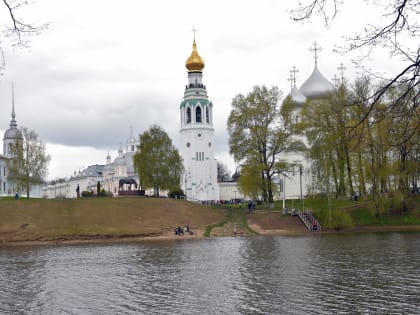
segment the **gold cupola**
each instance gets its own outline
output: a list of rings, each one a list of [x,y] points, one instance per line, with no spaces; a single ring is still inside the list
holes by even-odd
[[[193,48],[192,52],[190,56],[186,61],[185,65],[189,72],[201,72],[205,65],[203,58],[198,54],[197,49],[195,38],[194,37],[193,44]]]

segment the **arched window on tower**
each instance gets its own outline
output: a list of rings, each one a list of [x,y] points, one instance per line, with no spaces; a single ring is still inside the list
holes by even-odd
[[[202,121],[202,116],[201,107],[199,106],[197,106],[196,111],[196,121],[197,123],[201,123]]]
[[[189,106],[186,111],[186,115],[187,115],[186,119],[186,123],[191,123],[191,110]]]
[[[206,107],[206,122],[209,123],[209,109],[210,108]]]

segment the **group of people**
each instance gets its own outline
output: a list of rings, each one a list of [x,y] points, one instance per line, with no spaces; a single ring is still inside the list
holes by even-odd
[[[235,236],[235,238],[238,234],[238,232],[236,227],[235,225],[233,232],[233,236]],[[239,235],[242,236],[243,236],[243,231],[241,228],[239,231]]]
[[[252,213],[250,212],[255,212],[255,209],[256,205],[254,201],[249,201],[247,205],[248,211],[248,212]]]
[[[176,236],[193,235],[193,233],[190,228],[188,224],[186,224],[183,228],[180,226],[176,227],[175,230],[175,234]]]

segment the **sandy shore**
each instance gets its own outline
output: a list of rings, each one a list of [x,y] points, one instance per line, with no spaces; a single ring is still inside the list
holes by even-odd
[[[96,235],[88,236],[88,235],[69,237],[62,237],[58,239],[44,240],[4,241],[0,242],[0,247],[15,246],[51,245],[57,245],[66,244],[70,245],[85,244],[96,244],[119,243],[127,243],[145,241],[169,241],[198,239],[203,238],[204,230],[201,228],[197,228],[193,230],[194,234],[185,236],[176,236],[174,232],[167,229],[163,230],[161,234],[139,235],[126,235],[122,236],[102,235]]]
[[[4,241],[0,243],[0,247],[21,246],[52,245],[68,245],[91,244],[104,244],[131,243],[147,241],[165,241],[194,240],[204,238],[204,229],[200,227],[194,229],[194,234],[185,236],[176,236],[173,230],[165,229],[160,234],[142,235],[128,235],[122,236],[100,235],[89,236],[85,235],[79,237],[75,236],[70,238],[63,237],[59,239],[47,240]],[[317,235],[332,234],[362,233],[391,232],[420,232],[420,225],[379,226],[361,226],[348,229],[338,230],[327,230],[316,232],[311,232],[299,225],[293,224],[279,228],[264,228],[249,219],[248,221],[250,228],[260,235],[275,236]]]

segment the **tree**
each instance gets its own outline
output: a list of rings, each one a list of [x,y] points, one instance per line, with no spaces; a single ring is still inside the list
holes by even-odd
[[[227,167],[224,163],[218,161],[217,164],[217,178],[218,182],[222,182],[228,180],[230,176],[229,177],[229,173]]]
[[[244,196],[247,196],[252,199],[258,199],[262,194],[262,188],[264,184],[261,176],[262,170],[258,168],[258,163],[254,163],[253,161],[245,161],[241,166],[241,176],[239,177],[237,182],[239,190],[241,191]]]
[[[9,18],[8,22],[4,21],[0,30],[4,37],[12,38],[12,45],[20,47],[28,47],[28,36],[33,35],[37,35],[48,26],[48,24],[34,25],[23,21],[21,17],[18,15],[19,9],[26,5],[29,5],[29,2],[25,0],[2,0],[6,11]],[[1,57],[0,66],[0,70],[3,70],[5,65],[5,59],[3,47],[0,44],[0,51]]]
[[[142,188],[153,188],[155,196],[159,196],[160,189],[170,189],[179,185],[180,178],[183,168],[182,159],[176,148],[172,145],[172,141],[162,128],[154,124],[149,130],[140,135],[140,144],[138,147],[138,151],[134,157],[134,163],[139,175]]]
[[[264,86],[255,86],[251,92],[245,96],[241,94],[235,96],[232,102],[232,110],[229,116],[227,125],[229,134],[230,153],[233,154],[235,161],[242,165],[240,182],[246,183],[246,178],[253,180],[258,172],[260,190],[263,200],[270,203],[273,203],[273,192],[275,188],[272,177],[279,173],[284,166],[284,162],[280,158],[280,154],[298,148],[297,141],[292,137],[292,133],[286,128],[280,111],[279,104],[282,94],[276,86],[269,89]],[[250,187],[250,190],[255,191],[255,189]],[[246,187],[243,191],[249,191]]]
[[[23,188],[28,198],[30,197],[30,188],[34,185],[43,183],[48,171],[47,167],[50,160],[50,156],[46,152],[44,143],[39,139],[37,133],[34,131],[30,131],[26,128],[22,128],[23,141],[18,141],[11,145],[12,158],[8,161],[9,178],[11,178],[18,186]]]
[[[397,89],[398,93],[389,103],[386,112],[387,116],[398,116],[402,114],[414,121],[413,130],[401,135],[407,138],[400,140],[402,141],[415,136],[420,128],[418,123],[420,91],[419,75],[420,71],[420,48],[418,44],[420,40],[420,26],[418,16],[420,7],[418,0],[387,0],[389,1],[371,2],[383,11],[384,21],[383,25],[372,24],[365,27],[363,32],[346,39],[347,45],[338,49],[342,52],[348,52],[357,50],[361,52],[361,59],[365,58],[376,49],[388,48],[392,58],[399,58],[404,63],[399,72],[392,77],[384,78],[379,87],[366,97],[365,101],[368,105],[365,115],[356,123],[361,124],[368,119],[382,102],[388,91]],[[301,21],[309,19],[314,15],[321,15],[327,25],[336,17],[343,0],[307,0],[299,3],[299,7],[291,11],[292,17],[295,21]]]

